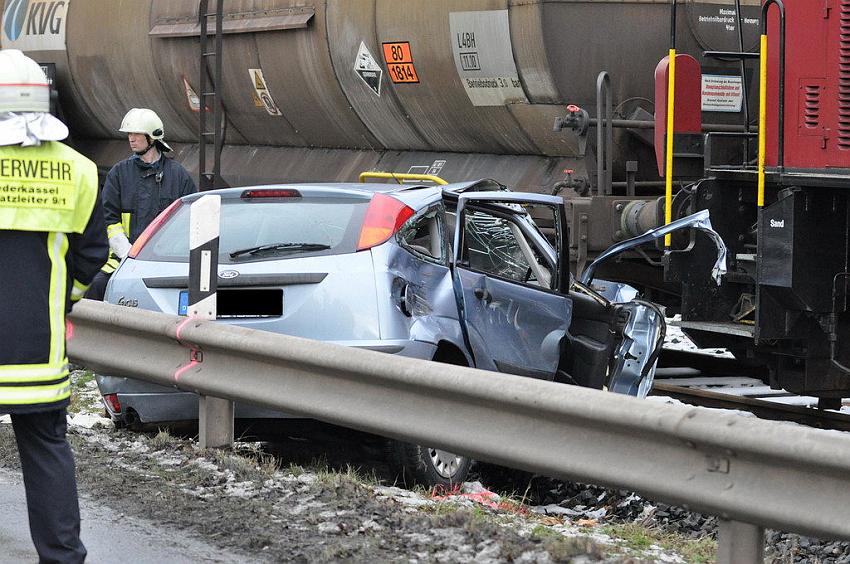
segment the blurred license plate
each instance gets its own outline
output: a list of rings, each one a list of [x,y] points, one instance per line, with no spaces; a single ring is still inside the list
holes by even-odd
[[[283,315],[283,290],[279,288],[265,289],[243,288],[226,288],[217,290],[217,318],[258,318],[279,317]],[[189,290],[180,290],[177,313],[182,316],[188,315],[189,299]]]

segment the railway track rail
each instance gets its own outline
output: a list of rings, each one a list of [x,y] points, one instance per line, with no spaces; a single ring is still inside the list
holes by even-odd
[[[850,412],[842,412],[817,408],[818,399],[810,396],[799,396],[780,389],[771,388],[758,378],[763,368],[733,359],[677,350],[664,350],[651,395],[670,397],[691,405],[713,408],[746,411],[762,419],[793,422],[811,427],[843,431],[850,431]]]

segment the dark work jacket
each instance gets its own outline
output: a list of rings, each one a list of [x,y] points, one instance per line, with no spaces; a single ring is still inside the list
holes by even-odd
[[[134,242],[154,218],[178,198],[196,192],[196,187],[189,173],[177,162],[162,155],[157,162],[150,164],[145,163],[138,157],[134,155],[113,166],[106,178],[102,193],[102,199],[106,225],[110,235],[117,226],[121,226],[130,243]]]

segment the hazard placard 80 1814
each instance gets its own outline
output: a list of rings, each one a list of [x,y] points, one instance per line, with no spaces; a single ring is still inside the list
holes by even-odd
[[[409,42],[390,42],[382,44],[384,59],[392,82],[397,83],[418,83],[419,79],[415,69],[411,50]]]

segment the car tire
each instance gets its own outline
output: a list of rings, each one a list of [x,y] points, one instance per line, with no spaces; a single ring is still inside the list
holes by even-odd
[[[418,445],[390,439],[387,446],[388,461],[391,469],[399,478],[404,485],[408,487],[419,485],[431,488],[451,489],[462,484],[468,475],[473,462],[471,458],[454,454],[445,450]],[[436,362],[463,366],[467,364],[459,351],[449,351],[447,355],[439,351],[432,360]]]
[[[410,487],[417,485],[448,490],[452,489],[463,483],[469,472],[472,462],[469,457],[456,455],[448,451],[397,441],[390,441],[389,448],[390,465],[405,486]]]

